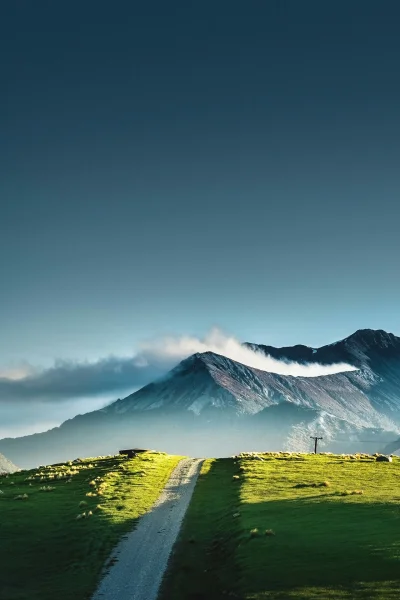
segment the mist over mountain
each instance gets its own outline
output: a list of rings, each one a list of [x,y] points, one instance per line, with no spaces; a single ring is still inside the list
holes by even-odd
[[[278,374],[311,377],[352,370],[352,366],[342,363],[331,364],[286,362],[253,350],[234,337],[216,328],[212,328],[202,337],[183,335],[162,336],[139,342],[136,353],[125,356],[107,356],[94,361],[56,360],[52,366],[40,367],[25,363],[10,364],[5,368],[0,369],[0,437],[13,437],[42,432],[59,425],[77,414],[97,410],[111,403],[118,397],[122,397],[139,389],[167,373],[181,361],[196,353],[212,352],[226,357],[250,367]]]
[[[293,449],[310,450],[310,435],[323,435],[324,450],[341,451],[377,451],[400,436],[400,338],[383,330],[360,330],[343,340],[316,349],[300,345],[282,348],[246,343],[243,347],[265,357],[270,357],[282,363],[296,362],[300,365],[322,365],[347,364],[355,370],[310,377],[278,374],[249,366],[213,352],[197,352],[182,361],[168,373],[134,393],[100,410],[78,416],[45,433],[0,441],[0,451],[22,466],[58,461],[78,456],[114,453],[121,447],[143,446],[177,453],[204,456],[225,456],[241,450]]]

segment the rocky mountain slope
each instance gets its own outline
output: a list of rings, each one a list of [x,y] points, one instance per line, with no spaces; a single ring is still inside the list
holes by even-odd
[[[195,455],[226,455],[243,449],[278,448],[309,449],[311,436],[316,432],[324,437],[325,448],[337,451],[378,450],[398,437],[400,430],[400,338],[382,331],[361,330],[345,339],[318,349],[302,346],[276,348],[260,345],[246,344],[249,348],[280,360],[322,364],[349,363],[358,370],[319,377],[297,377],[280,375],[249,367],[220,355],[209,352],[193,355],[183,361],[166,376],[99,411],[79,416],[48,432],[14,440],[0,440],[0,450],[24,466],[28,461],[45,462],[73,457],[78,454],[101,454],[118,451],[118,447],[140,445]]]

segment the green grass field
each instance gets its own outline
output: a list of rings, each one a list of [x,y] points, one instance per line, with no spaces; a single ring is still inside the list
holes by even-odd
[[[160,600],[214,600],[225,597],[246,600],[343,600],[393,600],[400,597],[400,458],[394,458],[394,463],[379,463],[363,454],[353,458],[339,456],[266,453],[261,460],[245,454],[233,459],[209,459],[205,461],[161,590]],[[111,550],[124,533],[132,529],[138,517],[148,511],[181,457],[149,452],[132,459],[118,456],[90,459],[74,464],[55,465],[0,477],[0,600],[85,600],[90,598]]]
[[[131,459],[118,456],[84,460],[80,463],[41,468],[0,477],[0,600],[83,600],[89,598],[97,583],[104,563],[113,547],[123,534],[132,529],[138,517],[147,512],[160,493],[180,457],[148,452]]]
[[[363,455],[355,459],[330,455],[287,455],[283,454],[262,454],[263,462],[245,454],[236,459],[206,460],[204,465],[163,585],[161,600],[202,600],[228,597],[252,600],[291,600],[360,599],[393,600],[400,597],[400,459],[395,457],[393,463],[379,463]]]

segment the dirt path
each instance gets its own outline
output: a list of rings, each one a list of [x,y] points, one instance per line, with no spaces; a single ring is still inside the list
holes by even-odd
[[[159,498],[153,506],[151,510],[140,519],[137,528],[125,537],[118,545],[112,556],[118,560],[110,569],[101,582],[92,600],[156,600],[160,584],[174,543],[176,539],[184,516],[190,501],[202,463],[202,459],[183,459],[174,470]]]

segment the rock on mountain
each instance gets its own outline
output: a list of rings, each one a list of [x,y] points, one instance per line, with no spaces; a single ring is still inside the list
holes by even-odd
[[[324,437],[325,448],[337,451],[377,450],[398,437],[400,430],[400,338],[382,331],[361,330],[345,339],[317,349],[304,346],[280,348],[251,344],[245,344],[252,349],[280,360],[322,364],[349,363],[358,370],[319,377],[297,377],[280,375],[252,368],[212,352],[194,354],[183,361],[165,376],[101,410],[79,416],[46,433],[9,440],[0,440],[0,450],[21,464],[55,461],[74,457],[80,454],[91,455],[115,452],[122,446],[137,445],[162,449],[171,452],[204,456],[229,454],[245,449],[310,449],[310,436],[316,432]]]
[[[17,467],[9,460],[4,456],[0,453],[0,475],[9,474],[9,473],[13,473],[19,470],[19,468]]]

